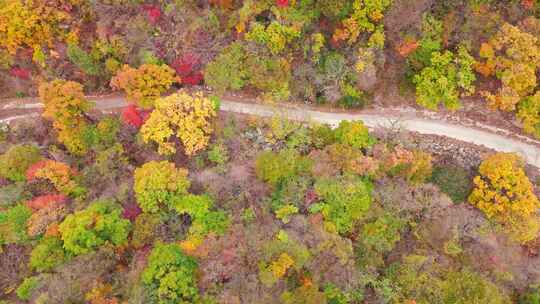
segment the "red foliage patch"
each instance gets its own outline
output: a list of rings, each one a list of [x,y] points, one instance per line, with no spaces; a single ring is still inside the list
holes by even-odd
[[[28,168],[25,175],[27,180],[30,181],[34,179],[37,172],[39,170],[47,166],[47,164],[49,160],[45,159],[43,160],[41,160],[35,163]]]
[[[149,20],[151,24],[155,25],[160,19],[162,13],[160,7],[159,7],[155,5],[143,5],[143,9],[146,13]]]
[[[27,201],[26,204],[28,207],[34,210],[37,210],[49,207],[59,207],[67,203],[67,197],[63,195],[59,194],[48,194],[50,195],[45,195],[39,196],[30,201]]]
[[[123,121],[129,125],[134,126],[132,127],[140,128],[144,122],[141,111],[133,104],[130,104],[123,109],[122,113],[122,117]]]
[[[289,5],[289,0],[276,0],[276,2],[277,6],[282,7],[288,7]]]
[[[125,205],[122,213],[122,217],[131,221],[132,222],[134,222],[137,217],[142,213],[142,211],[138,205],[134,203],[129,203]]]
[[[175,60],[171,65],[176,71],[177,75],[181,77],[181,83],[187,85],[196,85],[200,84],[203,80],[203,75],[201,71],[201,63],[199,57],[191,53],[186,53],[181,57]]]
[[[13,67],[10,71],[10,75],[17,78],[25,80],[29,80],[31,75],[30,70],[18,67]]]

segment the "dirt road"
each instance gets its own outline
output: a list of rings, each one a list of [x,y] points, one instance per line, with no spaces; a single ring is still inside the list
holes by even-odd
[[[380,127],[389,128],[399,127],[405,130],[426,134],[443,136],[485,147],[502,152],[516,152],[523,156],[527,163],[540,168],[540,149],[537,145],[484,130],[453,124],[447,122],[416,117],[412,115],[368,114],[358,114],[336,113],[308,110],[298,107],[280,107],[257,104],[249,104],[226,100],[221,100],[221,110],[224,111],[268,117],[278,113],[297,120],[325,123],[335,126],[342,120],[361,120],[368,126],[372,128]],[[38,116],[42,106],[36,98],[28,98],[4,103],[0,108],[0,113],[17,110],[25,112],[0,118],[0,122],[8,123],[14,120]],[[120,97],[89,98],[94,101],[98,110],[106,111],[124,107],[126,103],[125,99]]]

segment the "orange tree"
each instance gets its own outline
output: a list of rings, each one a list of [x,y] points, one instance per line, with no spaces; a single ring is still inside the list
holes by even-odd
[[[190,156],[203,149],[207,146],[213,130],[211,123],[211,119],[216,116],[216,111],[217,105],[208,98],[204,97],[202,93],[195,93],[192,97],[185,92],[181,91],[155,101],[155,109],[142,127],[141,132],[144,142],[148,143],[153,142],[157,144],[159,153],[165,155],[170,155],[176,153],[176,148],[175,143],[170,141],[171,136],[178,138],[183,146],[185,153]]]
[[[92,108],[92,104],[85,98],[82,85],[76,82],[57,79],[51,82],[42,83],[39,88],[39,95],[45,107],[42,116],[53,121],[53,126],[58,133],[58,140],[63,143],[69,151],[75,154],[84,154],[89,148],[84,136],[88,129],[90,124],[85,115],[86,112]]]
[[[474,178],[474,183],[475,187],[469,197],[469,202],[478,208],[489,218],[501,223],[514,238],[522,242],[526,242],[534,238],[539,229],[539,224],[535,214],[539,205],[539,202],[533,191],[533,187],[524,170],[523,163],[520,157],[515,154],[507,153],[498,153],[489,157],[483,161],[479,168],[480,175]]]
[[[161,94],[168,90],[175,80],[174,70],[166,65],[144,64],[136,69],[126,65],[113,77],[110,84],[114,89],[123,90],[126,92],[128,100],[135,103],[139,106],[146,109],[153,107],[155,100],[159,98]]]

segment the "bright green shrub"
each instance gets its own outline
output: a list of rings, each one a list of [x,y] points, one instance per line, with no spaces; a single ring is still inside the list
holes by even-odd
[[[30,266],[35,270],[41,272],[50,270],[59,265],[63,264],[68,258],[68,256],[63,247],[63,242],[59,238],[53,237],[44,237],[33,249],[31,253],[30,260]]]
[[[246,53],[243,47],[240,43],[234,42],[222,51],[222,53],[206,66],[204,75],[206,84],[219,92],[223,92],[229,90],[240,90],[246,85],[249,78],[249,74],[245,67]]]
[[[294,27],[283,25],[276,21],[273,21],[266,27],[260,23],[256,22],[251,29],[246,35],[246,40],[255,42],[266,46],[270,51],[274,55],[281,53],[286,47],[296,39],[300,37],[300,31]]]
[[[526,133],[531,134],[540,139],[540,91],[537,91],[536,94],[527,97],[520,101],[516,115],[519,120],[523,125],[523,129]]]
[[[460,203],[466,201],[466,200],[472,189],[472,180],[467,171],[461,167],[455,166],[446,166],[442,167],[436,167],[433,171],[430,181],[438,186],[441,191],[449,196],[454,203]]]
[[[125,244],[132,224],[121,216],[122,210],[119,206],[109,201],[95,201],[90,206],[83,210],[67,216],[65,220],[59,225],[59,230],[67,252],[76,255],[88,253],[107,243],[111,243],[117,246]]]
[[[289,85],[291,74],[291,68],[289,63],[286,59],[277,57],[272,57],[262,54],[257,54],[249,53],[243,46],[238,43],[234,43],[224,49],[222,53],[206,66],[205,73],[205,82],[211,87],[219,92],[223,92],[229,90],[239,90],[249,85],[259,90],[267,97],[278,100],[288,99],[290,94]]]
[[[366,148],[374,144],[375,140],[369,135],[369,131],[362,121],[344,121],[346,120],[340,122],[339,126],[335,130],[335,137],[338,142],[352,147],[357,149]]]
[[[166,161],[151,161],[136,169],[134,173],[134,190],[138,205],[145,212],[155,213],[159,210],[162,204],[170,206],[170,202],[173,197],[185,195],[188,193],[187,191],[190,186],[190,182],[187,177],[188,171],[182,168],[176,168],[174,164]]]
[[[67,55],[68,59],[85,73],[90,76],[97,76],[102,72],[102,68],[99,64],[99,62],[95,61],[93,57],[76,44],[68,44],[67,51]]]
[[[25,242],[28,238],[27,232],[26,232],[28,220],[32,214],[31,210],[24,204],[19,204],[15,206],[10,208],[6,211],[0,211],[0,245],[5,244]]]
[[[518,304],[540,304],[540,292],[538,289],[534,288],[529,290],[521,295],[520,296],[518,302]]]
[[[476,79],[472,67],[474,63],[474,59],[472,58],[464,47],[459,47],[457,59],[451,51],[445,51],[444,53],[436,52],[432,52],[429,65],[423,68],[420,73],[414,76],[413,81],[416,86],[417,103],[431,110],[437,110],[440,103],[450,110],[458,109],[461,105],[459,100],[459,96],[475,92],[472,84]],[[459,92],[462,88],[463,92]]]
[[[153,249],[148,260],[148,264],[142,274],[142,281],[148,289],[152,303],[168,304],[177,303],[182,304],[195,303],[199,298],[199,292],[197,286],[196,272],[198,265],[194,258],[185,255],[177,244],[166,244],[158,243]]]
[[[16,145],[9,148],[6,153],[0,155],[0,177],[6,178],[12,181],[25,181],[25,173],[28,168],[34,163],[40,160],[40,150],[36,146],[30,145]]]
[[[337,178],[323,178],[317,181],[315,185],[315,190],[321,199],[320,202],[315,204],[310,207],[310,212],[321,212],[324,218],[326,228],[331,231],[335,231],[341,234],[345,234],[351,231],[356,223],[365,215],[371,204],[372,196],[371,198],[372,185],[369,181],[355,176],[344,176]]]
[[[34,291],[38,288],[39,288],[40,282],[38,278],[34,276],[35,277],[31,277],[25,278],[25,279],[19,286],[16,290],[17,297],[22,300],[27,301],[31,298]]]
[[[360,238],[363,244],[380,253],[385,253],[391,251],[394,247],[396,243],[400,240],[401,234],[404,224],[402,220],[391,214],[387,213],[379,217],[374,221],[363,225]]]
[[[190,228],[190,236],[195,239],[199,240],[205,236],[210,232],[213,232],[219,234],[223,234],[229,223],[227,216],[223,212],[217,211],[211,211],[214,204],[213,200],[208,195],[200,195],[186,194],[188,195],[174,197],[170,204],[174,210],[180,214],[188,214],[192,220],[192,224]]]
[[[262,152],[257,158],[255,168],[258,178],[275,186],[287,180],[299,175],[309,172],[312,165],[312,162],[308,158],[301,156],[294,150],[284,150],[278,153],[270,152]]]
[[[218,143],[211,146],[207,154],[208,160],[218,165],[222,165],[226,163],[229,159],[229,153],[226,146],[222,143]]]

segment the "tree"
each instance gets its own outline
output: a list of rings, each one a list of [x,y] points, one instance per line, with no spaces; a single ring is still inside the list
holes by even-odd
[[[475,61],[464,46],[459,46],[457,58],[450,50],[443,53],[436,51],[431,53],[429,64],[422,69],[420,73],[414,76],[413,81],[416,86],[417,103],[431,110],[437,110],[441,102],[449,110],[455,110],[462,106],[459,100],[460,96],[474,93],[474,88],[473,83],[476,79],[472,68]]]
[[[374,144],[375,140],[369,135],[369,131],[362,121],[341,121],[338,127],[335,131],[335,137],[338,142],[359,149],[366,148]]]
[[[25,48],[29,48],[35,50],[40,50],[44,46],[52,47],[55,40],[63,40],[70,36],[64,28],[71,28],[62,25],[70,21],[71,17],[63,11],[52,5],[46,1],[38,0],[33,1],[13,0],[0,1],[0,48],[4,48],[11,54],[15,55],[18,50]],[[63,0],[64,4],[71,7],[80,5],[77,0]]]
[[[205,148],[208,145],[210,136],[213,131],[211,123],[211,119],[216,117],[216,105],[208,98],[204,97],[201,92],[195,93],[192,97],[182,90],[178,93],[156,100],[155,105],[155,109],[141,128],[141,132],[143,139],[146,143],[151,142],[157,143],[158,147],[158,153],[165,155],[170,155],[176,152],[175,143],[170,141],[171,136],[178,138],[183,146],[186,155],[190,156]]]
[[[48,271],[59,265],[63,264],[69,257],[65,251],[63,247],[63,241],[56,237],[44,237],[33,249],[30,256],[30,266],[37,271],[41,272]]]
[[[501,88],[495,93],[486,91],[482,92],[488,101],[491,107],[505,111],[510,111],[514,110],[519,101],[532,93],[537,85],[536,73],[540,66],[540,40],[532,34],[523,31],[518,27],[505,23],[498,32],[489,41],[481,46],[480,55],[485,61],[481,62],[476,68],[486,76],[494,75],[501,80],[502,84]]]
[[[534,95],[524,98],[518,105],[518,110],[516,114],[517,118],[522,122],[523,128],[526,133],[531,134],[536,137],[540,139],[540,91],[537,91]]]
[[[533,186],[526,174],[523,167],[524,165],[520,157],[515,154],[507,153],[496,153],[484,160],[479,167],[479,171],[480,175],[475,177],[473,181],[475,186],[469,197],[469,202],[481,210],[487,217],[503,224],[512,235],[522,242],[526,242],[535,237],[539,227],[538,220],[534,217],[540,203],[533,191]]]
[[[71,153],[78,154],[85,154],[89,147],[89,143],[85,140],[84,136],[90,127],[90,123],[84,113],[88,111],[92,108],[92,103],[88,102],[84,94],[82,85],[76,82],[57,79],[51,82],[43,83],[39,86],[39,95],[44,105],[43,117],[53,121],[53,126],[58,133],[58,140],[64,144]]]
[[[117,246],[126,244],[131,225],[129,221],[121,217],[122,209],[111,201],[102,201],[94,201],[90,206],[83,210],[70,215],[60,224],[59,229],[65,250],[69,253],[75,255],[85,254],[93,251],[104,244],[109,243]]]
[[[298,154],[295,150],[284,150],[278,153],[270,152],[263,152],[258,155],[255,166],[256,173],[258,178],[274,186],[278,186],[279,184],[288,180],[298,175],[308,173],[312,165],[311,160]]]
[[[354,176],[343,176],[336,178],[322,178],[315,183],[315,190],[321,201],[315,204],[310,207],[310,213],[321,212],[324,218],[326,227],[329,231],[334,231],[341,234],[345,234],[351,231],[356,223],[365,215],[371,204],[372,196],[371,198],[372,184],[365,179]]]
[[[29,182],[35,179],[43,179],[49,181],[55,188],[59,192],[65,195],[76,197],[81,197],[86,193],[86,189],[77,183],[74,178],[75,177],[74,172],[67,164],[47,159],[35,163],[26,170],[26,177]]]
[[[200,298],[197,286],[196,272],[198,265],[194,258],[185,255],[177,244],[169,244],[157,243],[153,249],[148,260],[148,264],[142,274],[142,280],[150,292],[150,297],[154,303],[166,304],[173,303],[187,304],[196,302]]]
[[[126,65],[124,65],[111,80],[111,87],[118,90],[123,90],[126,92],[128,100],[135,103],[141,108],[148,109],[152,108],[156,99],[160,97],[162,93],[166,92],[175,81],[175,77],[174,70],[166,65],[144,64],[136,69]]]
[[[26,232],[27,223],[31,215],[31,211],[28,207],[23,204],[19,204],[13,207],[12,207],[5,211],[0,211],[0,245],[6,244],[17,243],[21,243],[28,240],[28,236]]]
[[[176,168],[174,164],[166,161],[156,162],[158,161],[151,161],[136,169],[134,175],[134,190],[137,202],[143,211],[153,213],[157,212],[163,204],[170,206],[173,197],[186,195],[190,186],[190,182],[187,177],[188,171],[182,168]]]
[[[36,146],[30,145],[14,145],[7,150],[4,154],[0,155],[0,177],[8,179],[15,182],[18,181],[25,181],[25,173],[29,166],[40,160],[40,150]]]

